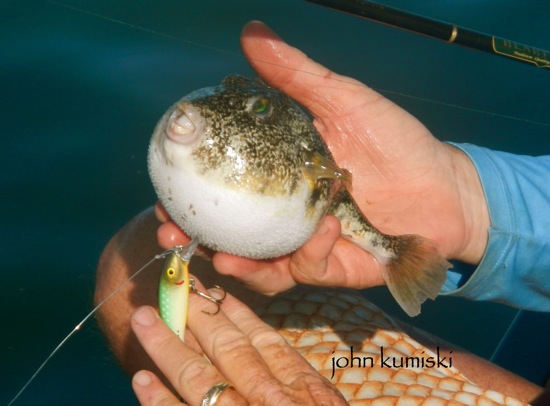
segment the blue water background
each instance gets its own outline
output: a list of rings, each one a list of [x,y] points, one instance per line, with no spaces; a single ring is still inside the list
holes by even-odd
[[[184,94],[199,87],[216,84],[228,73],[253,74],[240,52],[238,37],[244,22],[257,18],[270,24],[282,37],[333,70],[365,82],[418,116],[441,140],[467,142],[523,154],[548,154],[550,150],[550,120],[549,116],[550,72],[495,56],[447,44],[341,14],[298,0],[258,1],[175,1],[11,1],[0,3],[0,176],[1,186],[0,209],[0,322],[0,404],[6,403],[54,347],[92,307],[95,267],[99,254],[111,235],[134,215],[156,201],[146,171],[146,150],[153,126],[168,106]],[[17,405],[136,405],[127,377],[118,369],[92,319],[54,358],[26,392]],[[540,1],[480,0],[474,2],[385,0],[379,2],[542,48],[550,49],[550,5]],[[423,314],[412,322],[489,359],[517,311],[497,304],[475,303],[453,298],[441,298],[424,306]],[[392,314],[404,317],[382,287],[365,293]]]

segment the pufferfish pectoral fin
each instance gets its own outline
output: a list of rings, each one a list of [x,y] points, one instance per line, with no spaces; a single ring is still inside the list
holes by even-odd
[[[313,151],[308,154],[305,162],[303,171],[305,176],[312,185],[319,179],[328,179],[343,180],[344,184],[349,188],[351,187],[352,177],[350,172],[337,166],[331,159],[322,155],[318,151]]]

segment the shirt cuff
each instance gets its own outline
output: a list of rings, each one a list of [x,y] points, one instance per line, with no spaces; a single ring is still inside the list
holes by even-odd
[[[541,209],[550,212],[550,196],[546,191],[550,174],[550,157],[544,157],[543,161],[533,157],[524,157],[507,153],[494,151],[468,144],[458,144],[450,143],[468,155],[477,169],[487,201],[491,223],[486,250],[480,264],[476,267],[456,262],[453,268],[447,272],[447,278],[439,294],[461,296],[474,300],[488,300],[505,303],[513,306],[535,310],[550,310],[549,290],[550,286],[549,256],[550,244],[549,234],[550,226],[550,216],[540,216]]]

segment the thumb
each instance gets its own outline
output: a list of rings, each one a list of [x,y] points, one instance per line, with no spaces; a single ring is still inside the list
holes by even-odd
[[[347,112],[356,106],[363,105],[367,102],[369,97],[378,100],[383,97],[372,90],[365,92],[366,86],[353,79],[339,75],[310,59],[301,51],[287,44],[263,23],[258,21],[254,21],[247,24],[244,28],[241,35],[241,46],[246,57],[253,68],[271,85],[281,90],[304,105],[314,116],[321,118]],[[357,100],[357,95],[362,96]]]

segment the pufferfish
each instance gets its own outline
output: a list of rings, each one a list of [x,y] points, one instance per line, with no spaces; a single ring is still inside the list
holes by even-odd
[[[174,222],[192,239],[213,250],[255,259],[265,259],[279,257],[295,251],[311,237],[323,217],[328,213],[335,215],[341,222],[342,237],[370,253],[382,267],[384,280],[395,299],[409,316],[418,315],[422,302],[438,295],[450,264],[440,255],[434,242],[417,235],[394,236],[383,234],[373,226],[361,212],[348,191],[351,181],[350,173],[336,165],[328,148],[305,111],[289,97],[259,80],[230,75],[218,86],[199,89],[189,94],[170,107],[156,126],[149,148],[148,161],[150,175],[157,195]]]

